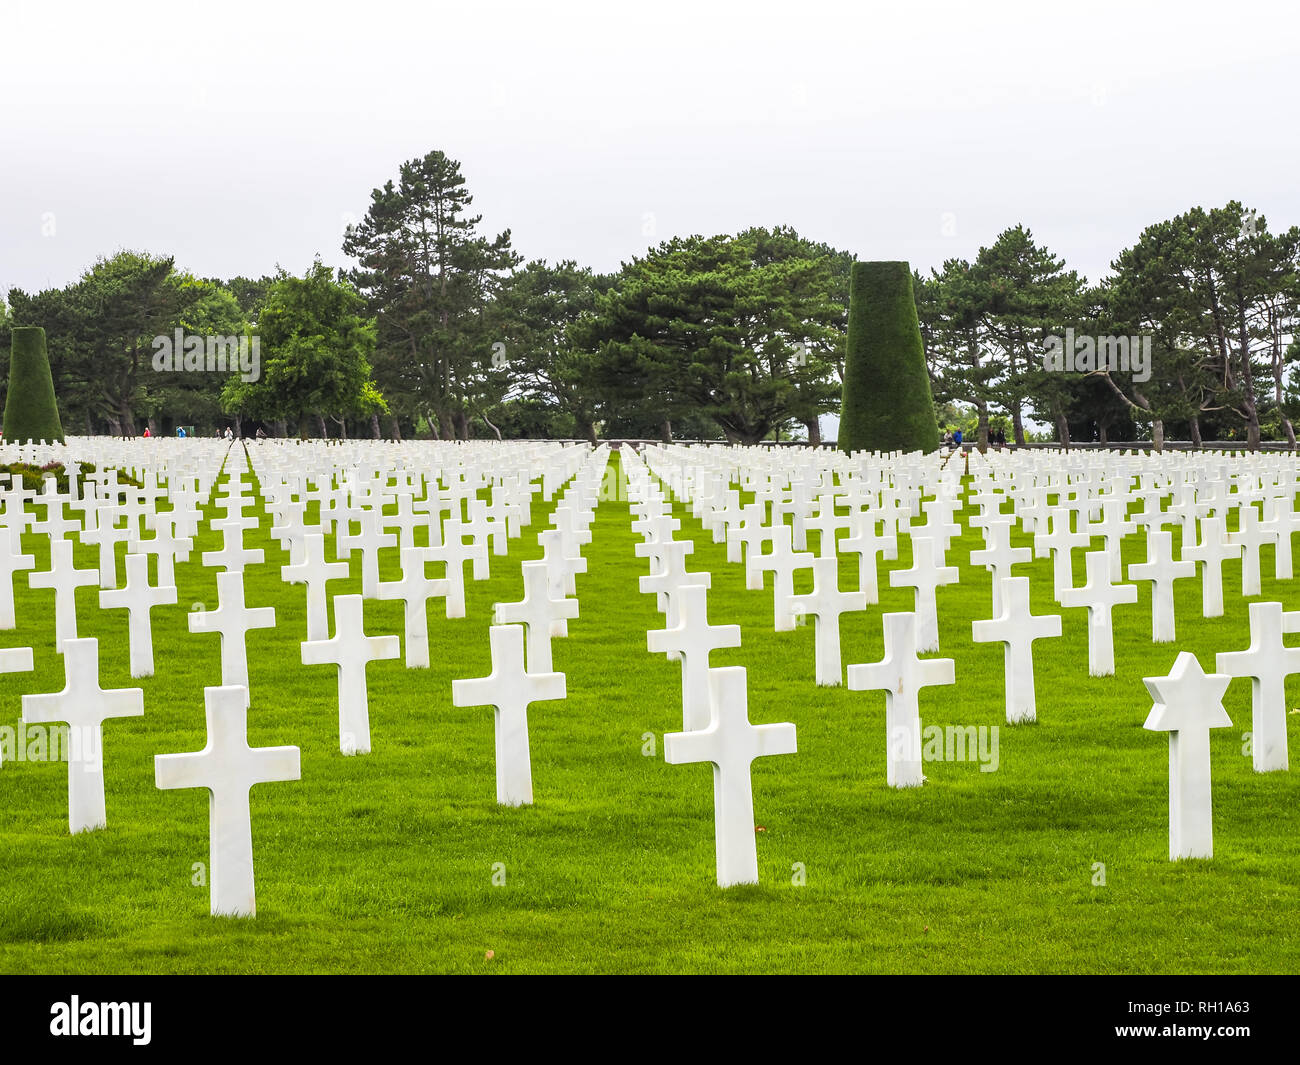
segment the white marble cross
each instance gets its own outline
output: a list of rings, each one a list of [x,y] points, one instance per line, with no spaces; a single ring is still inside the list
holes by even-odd
[[[177,589],[173,586],[152,586],[149,581],[148,568],[148,556],[144,554],[127,554],[126,559],[126,584],[121,590],[101,590],[99,596],[101,609],[127,609],[130,670],[133,678],[152,676],[154,671],[151,618],[152,607],[177,603]]]
[[[241,687],[248,698],[249,684],[247,667],[246,634],[250,629],[275,627],[275,607],[246,608],[242,571],[227,570],[217,574],[219,606],[215,611],[199,610],[188,614],[188,626],[191,633],[221,633],[222,687]]]
[[[793,550],[792,529],[789,525],[781,524],[774,527],[772,540],[773,551],[758,557],[756,565],[761,572],[772,571],[774,575],[773,583],[774,595],[774,631],[791,631],[796,628],[796,620],[790,604],[794,594],[794,576],[797,570],[812,567],[814,556],[809,552],[797,552]]]
[[[952,659],[921,659],[917,657],[918,645],[916,616],[911,613],[888,613],[883,615],[884,658],[880,662],[849,665],[847,669],[847,688],[854,691],[881,690],[886,691],[887,783],[898,788],[919,786],[924,783],[919,706],[919,689],[928,686],[955,684],[955,665]]]
[[[992,611],[994,619],[1002,615],[1001,591],[1005,583],[1012,576],[1012,567],[1016,564],[1031,561],[1033,551],[1029,548],[1013,548],[1010,539],[1012,521],[1008,520],[990,521],[984,527],[985,547],[970,552],[971,565],[981,565],[990,571],[992,576]]]
[[[0,526],[0,630],[14,629],[16,622],[13,591],[13,577],[16,572],[33,569],[35,565],[34,556],[22,553],[19,529],[7,526]]]
[[[383,532],[383,516],[377,508],[363,509],[358,514],[360,533],[355,539],[362,552],[362,594],[364,598],[374,599],[378,598],[380,550],[387,547],[395,547],[398,542],[396,534]]]
[[[1239,527],[1237,531],[1228,533],[1226,538],[1229,544],[1242,548],[1242,596],[1257,596],[1261,594],[1260,546],[1275,543],[1278,537],[1277,530],[1260,520],[1259,513],[1251,502],[1244,502],[1238,509]]]
[[[406,668],[428,668],[430,664],[427,611],[427,603],[430,598],[446,597],[449,585],[445,578],[429,578],[425,570],[430,548],[410,546],[400,548],[402,576],[399,580],[378,583],[379,600],[402,600],[404,604],[404,629],[406,645]]]
[[[497,801],[503,805],[514,806],[533,803],[527,713],[527,706],[536,701],[565,699],[566,695],[565,675],[561,673],[526,673],[524,658],[524,629],[518,625],[494,625],[489,628],[492,663],[492,671],[487,677],[452,681],[453,704],[458,707],[488,705],[494,706]]]
[[[343,580],[349,576],[349,565],[345,562],[326,562],[323,533],[307,533],[303,538],[303,557],[300,563],[281,566],[281,579],[293,583],[304,583],[307,589],[306,613],[307,617],[307,641],[320,641],[328,639],[328,605],[327,582],[331,580]]]
[[[75,592],[78,587],[89,587],[98,584],[99,576],[95,570],[76,570],[73,557],[73,543],[69,540],[58,540],[51,543],[51,569],[47,571],[34,571],[27,574],[30,588],[52,588],[55,592],[55,614],[56,648],[61,654],[67,642],[77,638],[77,617]]]
[[[661,630],[652,630],[647,633],[648,650],[655,653],[678,654],[682,662],[683,729],[689,732],[705,729],[710,721],[709,682],[710,669],[709,658],[713,650],[741,647],[741,630],[739,625],[710,625],[707,616],[707,587],[699,584],[685,584],[674,592],[676,623]]]
[[[1073,550],[1078,547],[1087,547],[1092,539],[1086,531],[1072,531],[1071,519],[1074,512],[1071,508],[1059,506],[1051,508],[1048,517],[1049,531],[1040,531],[1035,534],[1035,557],[1046,557],[1050,552],[1053,562],[1054,597],[1060,604],[1062,595],[1073,587]]]
[[[1205,618],[1219,617],[1223,615],[1222,562],[1230,558],[1240,558],[1242,550],[1241,545],[1227,543],[1224,518],[1220,516],[1207,516],[1201,520],[1201,538],[1198,544],[1183,547],[1182,558],[1201,563],[1203,614]]]
[[[1258,773],[1289,769],[1287,726],[1286,677],[1300,672],[1300,648],[1284,645],[1283,632],[1295,632],[1300,625],[1300,611],[1284,615],[1282,604],[1274,602],[1249,603],[1251,642],[1246,651],[1219,653],[1216,658],[1216,668],[1219,673],[1232,677],[1249,677],[1252,681],[1252,717],[1251,746],[1253,767]]]
[[[864,611],[868,605],[865,591],[843,592],[838,589],[838,560],[834,557],[819,557],[813,561],[814,585],[812,593],[791,597],[790,608],[796,617],[814,616],[815,622],[814,642],[815,662],[815,683],[820,686],[839,686],[842,682],[842,669],[840,631],[840,616],[845,613]]]
[[[83,543],[98,545],[98,581],[100,589],[112,589],[117,586],[116,571],[116,544],[129,542],[134,532],[125,522],[127,515],[124,507],[115,503],[101,503],[96,512],[97,525],[91,530],[87,530],[82,539]]]
[[[914,587],[914,603],[917,649],[922,652],[939,650],[938,617],[936,591],[938,587],[957,583],[960,578],[958,567],[944,565],[941,543],[936,540],[913,533],[911,537],[912,563],[909,569],[890,571],[890,587]]]
[[[1152,581],[1152,642],[1174,642],[1176,631],[1175,606],[1173,583],[1177,579],[1195,577],[1196,564],[1189,560],[1173,560],[1172,533],[1166,530],[1150,531],[1147,536],[1147,562],[1128,565],[1129,580]]]
[[[363,595],[336,595],[334,599],[335,635],[329,639],[301,643],[301,653],[303,665],[333,664],[337,667],[340,749],[344,755],[365,754],[371,751],[366,672],[366,665],[372,661],[397,658],[400,653],[400,640],[394,635],[367,637],[363,625]]]
[[[526,631],[526,660],[528,672],[549,673],[553,671],[551,641],[552,637],[566,635],[565,620],[579,618],[579,603],[577,599],[551,596],[547,564],[541,561],[524,562],[521,567],[524,586],[524,596],[520,601],[494,604],[494,621],[495,625],[524,624]]]
[[[160,587],[175,586],[174,562],[187,560],[193,544],[192,537],[179,535],[173,512],[160,512],[153,516],[154,537],[146,540],[131,539],[128,543],[128,553],[154,554],[157,559],[157,582]]]
[[[888,531],[881,535],[876,535],[877,517],[873,510],[861,508],[854,510],[851,517],[851,535],[840,541],[839,547],[843,552],[859,554],[859,590],[867,595],[867,604],[878,603],[878,570],[877,555],[886,560],[897,560],[897,537]]]
[[[252,785],[300,779],[300,752],[297,746],[250,748],[247,741],[247,692],[235,687],[205,687],[205,704],[208,740],[199,752],[155,756],[155,782],[159,789],[206,788],[210,794],[210,907],[213,916],[255,917],[256,909],[249,796]]]
[[[1228,675],[1205,674],[1194,654],[1180,651],[1172,671],[1165,677],[1144,678],[1144,683],[1155,702],[1143,726],[1147,730],[1169,732],[1169,811],[1170,859],[1211,858],[1213,853],[1209,732],[1211,728],[1229,727],[1232,723],[1221,702],[1231,679]]]
[[[264,551],[260,549],[251,549],[243,547],[243,533],[246,528],[255,528],[258,522],[251,518],[234,518],[212,523],[212,529],[221,531],[223,535],[223,547],[220,551],[205,552],[201,554],[201,564],[206,567],[223,567],[224,572],[242,572],[248,564],[260,564],[264,562]]]
[[[1109,551],[1088,551],[1085,555],[1085,582],[1082,586],[1064,591],[1059,601],[1065,607],[1087,607],[1088,613],[1089,671],[1092,676],[1114,675],[1114,646],[1111,614],[1114,606],[1120,604],[1137,603],[1138,588],[1131,584],[1111,584]]]
[[[1032,615],[1030,608],[1030,583],[1027,577],[1007,578],[1003,585],[1002,610],[997,619],[972,621],[973,642],[1001,642],[1004,646],[1005,708],[1007,722],[1014,723],[1036,721],[1036,702],[1032,645],[1035,639],[1062,636],[1061,618],[1057,615]]]
[[[717,883],[721,887],[758,882],[758,875],[751,772],[752,762],[758,757],[797,753],[795,725],[788,723],[753,725],[748,719],[746,673],[744,667],[727,667],[709,670],[711,719],[706,728],[664,735],[664,758],[670,764],[709,762],[713,764],[715,818],[715,844]]]
[[[25,723],[67,722],[69,727],[68,790],[70,831],[74,833],[102,828],[107,824],[104,789],[102,725],[109,718],[142,716],[144,712],[142,688],[103,690],[99,685],[98,640],[70,638],[64,643],[65,688],[59,693],[22,696],[22,718]]]

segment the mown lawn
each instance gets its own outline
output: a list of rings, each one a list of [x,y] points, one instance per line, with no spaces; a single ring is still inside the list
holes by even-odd
[[[266,549],[267,564],[247,572],[247,602],[276,607],[278,627],[250,634],[251,744],[301,746],[302,781],[257,786],[252,801],[259,916],[252,920],[214,919],[192,869],[209,858],[206,794],[155,789],[152,756],[204,746],[203,685],[219,683],[218,636],[189,634],[184,616],[194,602],[216,606],[216,575],[197,560],[220,539],[206,528],[177,575],[179,604],[154,610],[155,677],[129,679],[126,611],[98,611],[96,588],[79,590],[80,635],[100,638],[102,685],[143,687],[146,716],[106,723],[107,830],[69,837],[65,765],[7,761],[0,769],[0,972],[1283,972],[1300,964],[1300,806],[1296,772],[1256,775],[1242,745],[1250,724],[1250,681],[1234,680],[1226,704],[1235,726],[1213,733],[1215,859],[1171,864],[1167,857],[1167,737],[1141,729],[1151,702],[1140,678],[1167,673],[1179,650],[1193,650],[1209,670],[1215,653],[1248,645],[1247,607],[1236,566],[1225,567],[1225,618],[1202,620],[1198,580],[1177,583],[1178,643],[1150,643],[1150,584],[1139,583],[1139,603],[1115,608],[1116,677],[1088,677],[1084,611],[1054,608],[1048,559],[1016,568],[1033,579],[1034,611],[1063,613],[1064,637],[1035,644],[1039,723],[1004,725],[1001,646],[971,643],[970,621],[989,616],[989,576],[967,560],[982,538],[965,525],[949,556],[963,583],[938,591],[942,655],[956,660],[957,685],[921,693],[924,725],[1001,725],[997,772],[981,772],[977,761],[928,763],[925,787],[898,792],[885,786],[884,694],[813,686],[813,628],[772,632],[772,590],[746,592],[743,573],[680,506],[692,570],[711,570],[710,620],[742,625],[743,648],[715,653],[714,664],[747,666],[751,721],[796,723],[799,754],[756,761],[753,776],[761,886],[719,890],[714,881],[712,777],[707,765],[666,765],[661,735],[681,728],[679,664],[646,651],[646,630],[663,626],[652,595],[641,595],[627,501],[611,498],[597,508],[587,573],[577,579],[582,615],[554,645],[555,667],[567,674],[568,699],[530,708],[535,806],[508,810],[495,805],[492,710],[451,706],[451,680],[488,673],[491,604],[521,597],[520,562],[542,555],[535,541],[550,509],[541,504],[508,558],[492,557],[492,580],[468,583],[469,618],[450,622],[430,603],[432,668],[407,671],[401,659],[370,665],[371,756],[340,755],[333,668],[300,665],[306,591],[282,582],[268,514],[245,544]],[[15,580],[19,624],[0,645],[35,647],[36,673],[0,675],[0,725],[17,725],[21,694],[62,689],[62,660],[53,653],[53,592],[29,590],[23,574]],[[882,570],[880,604],[842,621],[845,663],[880,659],[883,611],[911,610],[910,589],[891,589]],[[366,601],[368,633],[403,633],[401,603]],[[1275,583],[1266,547],[1263,596],[1300,609],[1293,582]],[[349,581],[330,584],[330,594],[360,591],[359,555]],[[23,544],[46,567],[45,537],[28,535]],[[1125,540],[1125,561],[1143,559],[1142,535]],[[844,556],[841,586],[856,586],[856,558]],[[396,549],[383,552],[384,579],[398,575]],[[96,548],[82,547],[77,565],[93,568]],[[906,546],[885,570],[909,565]],[[1293,749],[1300,716],[1288,716]]]

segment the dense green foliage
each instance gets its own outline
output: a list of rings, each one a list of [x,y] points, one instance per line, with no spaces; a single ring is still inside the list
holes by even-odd
[[[308,377],[252,384],[226,372],[158,372],[149,359],[154,338],[173,333],[260,338],[270,358],[262,312],[287,275],[202,280],[179,270],[169,257],[126,251],[97,262],[71,286],[29,294],[15,288],[0,311],[0,381],[13,325],[43,325],[62,424],[83,433],[173,432],[178,425],[248,434],[259,424],[272,434],[470,437],[477,436],[656,437],[744,442],[798,438],[820,442],[820,418],[841,412],[853,253],[803,237],[788,226],[752,227],[735,234],[676,236],[600,275],[572,260],[523,259],[508,229],[485,233],[459,162],[435,150],[401,165],[395,178],[373,189],[365,216],[347,230],[340,250],[353,261],[332,280],[361,301],[348,304],[357,339],[372,321],[372,339],[338,348],[339,369],[313,387],[340,334],[311,332],[314,310],[290,328],[275,322],[281,369],[313,367]],[[992,426],[1005,421],[1009,441],[1023,444],[1043,422],[1059,441],[1166,438],[1293,442],[1300,401],[1294,374],[1300,347],[1300,227],[1273,234],[1264,217],[1234,201],[1153,224],[1115,258],[1110,275],[1090,283],[1019,224],[1006,229],[969,261],[955,257],[911,280],[932,398],[945,415],[934,431],[970,424],[972,442],[984,446]],[[1150,378],[1110,365],[1066,373],[1046,362],[1049,345],[1067,336],[1102,344],[1133,337],[1150,349]],[[857,394],[868,406],[884,398],[880,389],[850,390],[848,425],[861,423]],[[929,447],[919,406],[906,446]],[[893,278],[873,300],[892,301]],[[913,415],[890,413],[899,429]],[[313,355],[303,338],[320,335]],[[910,326],[904,350],[915,353]],[[297,329],[294,353],[283,347]]]
[[[14,442],[37,441],[63,441],[64,435],[58,411],[47,353],[45,330],[38,326],[12,328],[8,386],[4,414],[4,434],[7,440]]]
[[[939,434],[913,293],[912,275],[906,262],[860,262],[853,265],[839,447],[845,451],[931,451],[939,445]]]

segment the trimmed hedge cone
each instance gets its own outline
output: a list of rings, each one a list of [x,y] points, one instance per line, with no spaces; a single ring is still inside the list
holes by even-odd
[[[850,304],[839,440],[839,448],[847,453],[858,451],[933,451],[939,447],[939,433],[916,310],[910,266],[905,262],[855,262],[851,273]]]
[[[64,435],[58,411],[47,353],[45,330],[41,327],[13,327],[12,335],[10,373],[4,415],[3,431],[5,440],[12,443],[31,441],[64,442]]]

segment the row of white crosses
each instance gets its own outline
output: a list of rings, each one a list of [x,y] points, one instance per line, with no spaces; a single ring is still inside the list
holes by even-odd
[[[213,485],[216,475],[192,478],[188,472],[176,477],[177,497],[170,512],[155,512],[156,490],[140,516],[153,523],[157,536],[126,556],[127,584],[119,590],[99,572],[75,570],[65,533],[78,531],[79,523],[63,520],[63,505],[45,494],[46,521],[31,524],[20,489],[4,498],[7,535],[0,537],[11,570],[31,567],[31,556],[20,556],[17,539],[28,524],[51,537],[52,576],[34,575],[33,587],[50,586],[56,593],[56,628],[65,667],[65,688],[60,694],[23,696],[24,720],[34,722],[68,721],[73,742],[69,768],[69,825],[73,833],[105,826],[101,725],[109,718],[144,714],[141,689],[105,690],[98,685],[98,641],[76,637],[75,587],[102,583],[101,606],[128,609],[132,675],[145,675],[153,669],[148,610],[176,598],[175,586],[149,587],[147,550],[159,558],[159,575],[171,578],[173,562],[185,556],[198,523],[199,484]],[[249,630],[275,625],[273,608],[248,609],[243,594],[244,567],[263,563],[262,552],[244,549],[242,534],[257,523],[242,512],[255,503],[242,476],[248,467],[236,452],[229,482],[217,500],[227,517],[213,525],[223,532],[222,549],[204,554],[203,564],[218,567],[219,608],[190,613],[191,631],[219,633],[222,643],[222,685],[205,689],[209,744],[197,754],[157,756],[157,785],[161,788],[206,787],[210,795],[212,913],[243,916],[256,913],[248,793],[253,783],[299,778],[299,756],[297,747],[252,749],[246,740],[248,693],[246,639]],[[346,754],[370,749],[364,670],[367,661],[398,656],[398,637],[366,637],[361,626],[362,596],[339,596],[335,598],[336,633],[333,638],[306,641],[303,660],[335,664],[339,672],[341,746]],[[30,647],[0,651],[0,672],[31,671],[34,662]],[[103,529],[116,526],[103,514],[111,505],[100,501],[86,504],[85,513]],[[129,537],[111,535],[113,546]]]
[[[976,487],[972,500],[982,513],[971,522],[983,528],[986,546],[970,558],[992,571],[993,620],[972,622],[974,640],[1004,643],[1007,719],[1012,722],[1035,719],[1032,642],[1061,634],[1060,617],[1030,613],[1028,578],[1010,576],[1012,565],[1029,560],[1028,548],[1012,548],[1008,532],[1015,518],[999,513],[1005,497],[1035,540],[1035,555],[1054,557],[1054,594],[1061,606],[1086,608],[1089,615],[1089,671],[1096,676],[1115,673],[1111,613],[1115,605],[1137,602],[1137,588],[1123,584],[1120,546],[1124,537],[1141,527],[1147,540],[1147,562],[1130,566],[1130,579],[1152,581],[1152,630],[1155,643],[1175,639],[1172,581],[1201,572],[1204,615],[1222,615],[1222,563],[1240,557],[1243,595],[1260,593],[1259,547],[1273,543],[1277,579],[1290,578],[1290,536],[1300,525],[1291,508],[1299,478],[1293,469],[1265,460],[1259,469],[1234,478],[1237,495],[1223,489],[1223,475],[1196,485],[1160,473],[1138,474],[1139,491],[1128,490],[1137,462],[1123,463],[1109,484],[1053,485],[1050,476],[1021,507],[1015,489],[994,493],[989,482]],[[917,558],[918,532],[946,534],[951,511],[940,479],[933,507],[943,514],[912,534],[915,570],[891,573],[891,582],[916,587],[917,615],[886,615],[886,660],[873,665],[849,667],[849,687],[889,683],[890,782],[920,782],[919,717],[912,709],[917,689],[927,683],[952,683],[949,660],[917,660],[915,651],[938,648],[929,596],[938,583]],[[727,537],[729,561],[747,560],[747,587],[760,587],[763,567],[780,572],[792,538],[763,524],[769,500],[742,506],[736,493],[722,486],[744,474],[734,468],[711,481],[678,452],[669,464],[654,448],[647,451],[655,472],[685,495],[717,541]],[[1220,670],[1253,679],[1253,759],[1257,771],[1287,768],[1283,683],[1300,651],[1283,646],[1281,605],[1251,603],[1251,650],[1220,656]],[[822,533],[820,559],[834,558],[833,538],[843,523],[834,513],[834,493],[819,495],[816,514],[801,523]],[[1094,535],[1103,538],[1104,550],[1086,553],[1084,585],[1072,586],[1072,551],[1091,542]],[[829,640],[825,649],[817,642],[818,683],[838,682],[838,667],[831,673]],[[860,591],[875,601],[875,565],[863,553]],[[1208,760],[1203,794],[1183,786],[1180,802],[1208,805]],[[1173,560],[1172,535],[1161,526],[1177,522],[1183,535],[1183,560]],[[1151,727],[1177,729],[1177,712],[1153,713]],[[1229,534],[1221,510],[1236,503],[1239,530]],[[866,526],[863,509],[850,512],[848,522],[858,538]],[[773,563],[751,560],[765,542],[773,542]],[[1175,817],[1179,804],[1171,801],[1171,834],[1191,815]],[[1205,851],[1171,843],[1172,858]],[[1130,504],[1139,499],[1144,508],[1129,521]],[[830,568],[814,582],[829,588]],[[1168,511],[1161,506],[1169,491],[1174,494]],[[1262,503],[1267,518],[1261,521],[1255,503]],[[875,539],[876,521],[870,521],[868,538]],[[1228,724],[1220,707],[1215,723]],[[822,470],[821,485],[835,479]],[[1171,783],[1181,772],[1171,765]],[[861,610],[861,599],[846,605]]]
[[[796,753],[795,726],[789,723],[752,725],[748,715],[746,670],[740,667],[710,668],[709,657],[713,650],[741,645],[739,626],[710,626],[707,617],[708,573],[687,574],[683,562],[692,545],[671,539],[677,520],[644,466],[630,449],[622,452],[635,528],[645,537],[637,552],[650,558],[659,571],[640,579],[642,592],[657,594],[668,627],[647,633],[649,650],[678,656],[682,664],[683,731],[664,735],[664,758],[670,764],[705,762],[713,765],[716,877],[720,887],[759,882],[750,766],[757,757]]]
[[[492,669],[486,677],[453,681],[452,702],[457,707],[488,705],[493,707],[497,803],[507,806],[529,805],[534,799],[527,709],[534,702],[565,699],[567,692],[565,674],[553,670],[551,637],[567,635],[566,621],[579,617],[579,601],[565,596],[574,590],[574,576],[586,568],[578,546],[590,540],[589,526],[593,520],[609,452],[605,447],[598,448],[558,501],[552,515],[553,529],[540,533],[538,540],[544,551],[543,560],[523,563],[524,597],[518,602],[496,604],[489,634]]]

